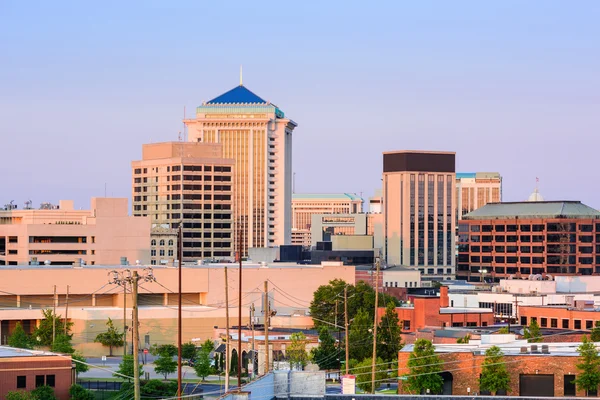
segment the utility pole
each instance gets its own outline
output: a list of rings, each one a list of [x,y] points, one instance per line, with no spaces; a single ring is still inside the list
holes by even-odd
[[[127,328],[128,330],[127,323],[127,308],[126,303],[127,305],[126,298],[127,292],[126,287],[126,283],[127,282],[123,281],[123,291],[124,295],[123,300],[123,332],[123,336],[124,344],[123,348],[125,357],[127,354]]]
[[[230,326],[229,317],[229,306],[228,285],[228,281],[227,266],[224,267],[225,281],[225,298],[226,320],[226,334],[225,369],[225,393],[227,393],[229,389],[229,382],[230,358],[229,360],[230,354],[230,343],[229,324]]]
[[[341,344],[341,332],[338,326],[338,305],[339,301],[336,297],[335,303],[335,307],[334,324],[337,330],[337,341],[339,347]],[[341,362],[338,358],[338,369],[341,369]]]
[[[67,335],[68,331],[67,327],[68,325],[68,311],[69,293],[69,285],[67,285],[66,297],[65,306],[65,313],[64,330],[64,334]]]
[[[265,340],[265,376],[269,371],[269,334],[268,330],[270,315],[269,299],[268,292],[268,281],[264,281],[265,303],[265,307],[264,305],[265,313],[264,318]]]
[[[54,285],[53,305],[53,315],[52,340],[52,344],[54,344],[56,335],[56,310],[57,302],[56,285]]]
[[[140,388],[139,365],[139,325],[138,302],[138,283],[140,279],[149,282],[155,281],[152,268],[145,268],[141,271],[144,273],[140,276],[137,271],[133,271],[133,273],[128,269],[120,273],[115,270],[112,271],[108,274],[112,274],[112,279],[108,282],[119,285],[123,285],[125,281],[130,284],[132,288],[132,309],[133,329],[132,331],[134,375],[134,400],[140,400]]]
[[[372,389],[372,394],[376,393],[375,392],[375,381],[376,359],[377,353],[376,348],[377,340],[378,310],[378,287],[379,269],[380,265],[378,260],[376,263],[375,288],[375,307],[373,333],[373,342],[372,365],[371,377]]]
[[[179,224],[178,241],[178,361],[177,359],[178,364],[177,391],[177,396],[180,400],[183,393],[182,392],[182,247],[182,220]]]
[[[239,272],[238,305],[238,365],[237,367],[238,391],[241,391],[241,385],[242,363],[242,254],[240,251],[239,256]],[[244,230],[240,229],[239,243],[241,249],[243,242],[243,231]]]
[[[349,350],[348,327],[348,322],[347,299],[347,284],[345,284],[344,291],[344,304],[345,326],[345,372],[347,376],[349,373]]]
[[[252,360],[251,358],[252,366],[252,375],[250,378],[252,379],[256,372],[254,369],[255,363],[255,342],[254,321],[254,317],[255,309],[254,304],[253,302],[250,308],[250,321],[252,336]]]

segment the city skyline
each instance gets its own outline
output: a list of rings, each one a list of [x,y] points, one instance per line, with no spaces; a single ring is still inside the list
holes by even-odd
[[[380,185],[382,152],[404,149],[457,151],[457,171],[498,171],[504,178],[503,196],[506,201],[526,200],[540,177],[539,190],[547,200],[577,199],[598,209],[600,197],[588,183],[595,176],[592,162],[600,121],[596,111],[600,83],[594,72],[599,65],[596,21],[600,8],[595,2],[581,2],[575,7],[562,7],[560,2],[545,2],[542,11],[534,4],[508,2],[498,5],[465,2],[463,8],[438,3],[433,14],[428,4],[402,5],[391,3],[373,10],[348,3],[344,9],[323,3],[316,14],[310,4],[254,9],[242,3],[227,9],[232,29],[204,38],[192,23],[202,11],[203,32],[214,31],[224,17],[222,4],[181,4],[179,8],[102,5],[38,5],[32,8],[15,2],[0,4],[0,34],[9,39],[0,44],[8,62],[1,64],[0,123],[5,151],[2,164],[6,171],[0,205],[15,200],[20,209],[29,198],[37,203],[73,198],[77,208],[86,206],[91,196],[107,196],[130,197],[129,160],[139,159],[141,143],[177,140],[186,106],[188,118],[198,105],[237,85],[239,65],[244,64],[244,84],[262,98],[280,105],[299,125],[295,133],[293,161],[297,193],[341,192],[360,193],[367,199]],[[273,58],[256,49],[265,42],[273,49],[289,49]],[[271,29],[257,30],[250,15],[271,20]],[[215,57],[207,64],[202,58],[208,53]],[[336,18],[335,31],[329,26],[330,18]],[[280,18],[281,12],[294,18]]]

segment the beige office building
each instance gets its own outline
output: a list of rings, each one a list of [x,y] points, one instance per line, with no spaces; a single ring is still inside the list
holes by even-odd
[[[457,210],[456,214],[458,219],[462,219],[462,216],[483,206],[489,203],[502,202],[502,178],[498,172],[478,172],[476,173],[456,173],[456,183],[455,202],[457,206]]]
[[[293,218],[292,233],[292,244],[308,246],[313,245],[322,239],[318,238],[313,240],[311,230],[313,215],[328,214],[357,214],[362,213],[362,209],[363,199],[354,194],[344,193],[336,193],[334,194],[293,194],[292,199],[292,214]]]
[[[26,209],[17,209],[10,205],[0,212],[0,266],[7,265],[76,265],[82,262],[89,265],[100,264],[120,264],[122,258],[130,263],[148,263],[150,258],[150,218],[135,218],[128,215],[128,200],[124,198],[92,198],[90,210],[75,210],[73,200],[61,200],[58,205],[43,202],[39,209],[33,209],[30,201],[26,205]]]
[[[291,213],[292,189],[292,133],[297,124],[285,116],[282,110],[270,102],[264,100],[241,84],[233,89],[197,107],[195,118],[184,121],[188,129],[188,140],[192,142],[217,143],[223,145],[223,156],[234,160],[236,165],[234,179],[234,210],[235,232],[243,230],[243,254],[247,256],[247,249],[254,247],[272,247],[291,243],[292,218]]]
[[[384,224],[383,253],[384,261],[389,265],[401,265],[416,268],[420,271],[424,280],[432,280],[451,279],[455,272],[455,165],[455,152],[446,152],[397,151],[383,153],[383,214]]]
[[[151,251],[151,265],[171,264],[177,257],[177,230],[182,221],[183,261],[191,261],[234,258],[233,241],[233,220],[232,213],[234,174],[234,160],[222,158],[222,144],[178,142],[164,142],[166,143],[146,144],[142,146],[142,160],[132,162],[133,214],[137,216],[150,217],[152,226]]]

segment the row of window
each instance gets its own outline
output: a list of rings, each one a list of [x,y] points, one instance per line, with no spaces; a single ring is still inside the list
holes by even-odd
[[[429,274],[435,274],[440,275],[444,274],[444,268],[435,268],[437,269],[431,268],[427,268],[426,273]],[[446,274],[452,274],[452,269],[450,268],[446,268]],[[419,270],[422,275],[425,274],[425,269],[423,268],[419,268]]]
[[[404,288],[406,288],[410,287],[410,288],[414,287],[418,287],[418,282],[406,281],[404,283]],[[397,280],[396,282],[384,282],[384,287],[395,287],[395,288],[399,287],[398,284]]]
[[[204,199],[205,201],[209,201],[214,199],[216,201],[231,201],[231,195],[214,194],[214,195],[210,194],[198,195],[184,194],[184,200],[200,200]],[[166,199],[167,201],[174,200],[181,200],[181,195],[177,194],[167,195]],[[144,201],[144,202],[148,201],[148,196],[134,196],[134,202]],[[158,196],[155,196],[155,201],[158,201]],[[176,204],[171,205],[174,207]],[[193,196],[195,197],[188,197]]]
[[[183,165],[183,171],[202,172],[200,171],[210,172],[213,170],[213,166],[209,165],[202,166],[198,165]],[[214,166],[214,172],[231,172],[231,166]],[[181,171],[181,165],[176,165],[174,166],[167,166],[165,171],[169,172],[173,171],[174,172]],[[146,168],[134,168],[134,174],[148,174],[148,169]],[[159,172],[159,167],[154,167],[150,169],[153,172]]]
[[[578,224],[573,222],[565,222],[563,223],[555,222],[544,224],[521,224],[493,225],[485,224],[481,225],[470,223],[459,223],[459,232],[485,232],[545,232],[594,232],[594,225],[589,223]],[[600,223],[596,223],[596,232],[600,232]]]
[[[174,240],[171,239],[167,242],[163,239],[162,239],[158,241],[160,247],[161,246],[165,246],[165,242],[166,243],[168,243],[168,246],[172,247],[174,244]],[[151,242],[151,246],[156,246],[157,244],[157,243],[156,239],[152,239]]]
[[[231,185],[183,185],[183,190],[190,191],[212,191],[210,190],[219,191],[231,191]],[[182,189],[182,185],[179,184],[175,185],[167,185],[166,190],[178,191]],[[148,192],[148,186],[141,186],[133,188],[135,193]]]
[[[594,243],[594,236],[590,235],[582,236],[583,235],[578,236],[574,234],[547,234],[546,236],[542,235],[505,235],[507,236],[475,235],[459,234],[459,243],[466,243],[468,242],[477,243],[481,242],[486,243],[497,242],[501,243],[506,242],[543,242],[545,241],[551,243],[575,243],[579,242],[586,243]],[[596,242],[600,242],[600,234],[596,234]]]
[[[523,275],[548,273],[553,274],[568,274],[591,275],[594,273],[600,273],[600,266],[596,265],[594,268],[581,266],[571,265],[539,266],[540,267],[519,266],[486,266],[487,272],[491,274],[493,271],[498,277],[498,275],[522,273]],[[477,281],[481,281],[481,266],[470,266],[467,264],[459,264],[457,267],[457,276],[469,276],[469,272],[476,276]]]
[[[528,322],[528,317],[524,316],[521,316],[520,321],[523,326],[529,325],[531,322],[535,321],[540,327],[545,328],[559,328],[559,318],[535,317],[530,317]],[[586,330],[590,330],[594,328],[595,322],[594,320],[589,320],[573,319],[573,325],[570,324],[571,319],[566,318],[562,318],[560,321],[560,328],[565,329],[584,329],[583,327],[584,325]]]
[[[35,387],[48,386],[55,387],[56,382],[55,375],[35,375]],[[27,376],[17,376],[17,389],[27,389]]]
[[[489,253],[493,252],[500,253],[516,253],[519,251],[522,253],[542,253],[566,255],[567,254],[574,254],[578,252],[584,254],[590,254],[594,253],[594,247],[588,245],[562,244],[548,244],[545,246],[518,246],[514,245],[506,246],[496,246],[486,245],[482,246],[476,245],[471,245],[462,243],[458,245],[458,249],[459,253],[466,253],[470,251],[472,253]],[[600,253],[600,244],[595,246],[596,253]]]

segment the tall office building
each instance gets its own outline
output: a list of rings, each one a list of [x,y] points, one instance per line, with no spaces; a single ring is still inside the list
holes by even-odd
[[[383,153],[383,259],[389,265],[401,265],[419,268],[424,280],[452,279],[455,271],[455,153],[447,152],[398,151]]]
[[[182,233],[183,261],[191,261],[233,258],[233,225],[232,210],[234,175],[234,160],[222,158],[223,149],[220,144],[177,142],[146,144],[142,146],[142,160],[132,162],[133,216],[150,216],[152,227],[150,248],[152,265],[169,264],[177,258],[177,231],[179,224],[183,222]]]
[[[292,159],[292,133],[297,124],[285,116],[277,106],[259,97],[241,84],[237,87],[197,107],[196,118],[184,120],[188,130],[188,141],[221,144],[223,149],[223,157],[235,160],[234,191],[234,212],[236,234],[242,230],[243,247],[242,252],[246,256],[248,247],[270,247],[291,243]]]
[[[362,213],[362,207],[363,199],[354,194],[344,193],[338,193],[334,194],[292,194],[292,244],[310,246],[313,241],[311,238],[311,229],[312,215],[327,214],[353,214]]]
[[[457,217],[460,221],[464,215],[481,207],[489,203],[496,203],[502,201],[502,178],[498,172],[479,172],[475,173],[456,173],[456,187],[455,200],[457,207]]]

